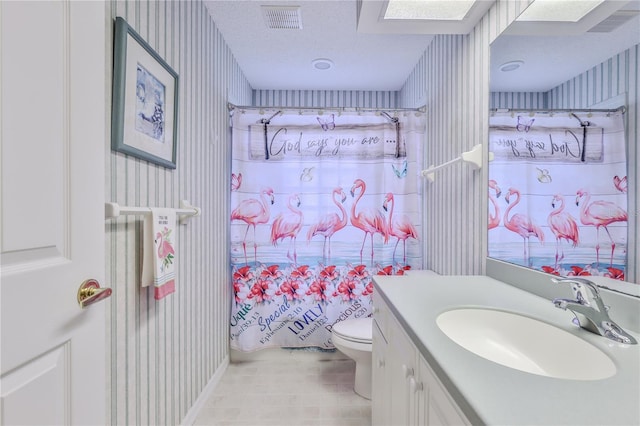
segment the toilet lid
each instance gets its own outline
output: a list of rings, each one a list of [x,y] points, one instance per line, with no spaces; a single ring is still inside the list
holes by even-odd
[[[363,318],[346,320],[336,323],[331,331],[344,339],[357,342],[371,343],[372,337],[373,326],[371,317],[367,318]]]

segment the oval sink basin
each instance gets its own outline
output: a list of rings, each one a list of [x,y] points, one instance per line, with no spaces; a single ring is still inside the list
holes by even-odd
[[[437,317],[437,325],[449,338],[470,352],[496,363],[515,369],[534,374],[556,378],[579,380],[598,380],[613,376],[616,372],[615,364],[604,352],[582,339],[566,331],[541,321],[528,317],[503,311],[477,308],[462,308],[444,312]]]

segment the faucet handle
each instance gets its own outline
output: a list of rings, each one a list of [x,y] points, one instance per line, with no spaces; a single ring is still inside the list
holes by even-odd
[[[570,283],[573,291],[576,301],[587,306],[591,306],[591,301],[594,301],[598,307],[608,311],[608,307],[603,305],[599,290],[596,284],[586,279],[577,277],[566,277],[556,278],[554,277],[550,280],[555,283]],[[585,290],[587,287],[589,291]],[[591,295],[588,295],[590,291]]]
[[[589,295],[588,295],[585,287],[582,283],[576,282],[572,282],[571,287],[574,293],[575,297],[577,301],[584,305],[591,306],[590,299]]]
[[[602,326],[605,332],[604,336],[621,343],[632,344],[637,344],[637,340],[627,333],[616,324],[612,321],[603,321]]]

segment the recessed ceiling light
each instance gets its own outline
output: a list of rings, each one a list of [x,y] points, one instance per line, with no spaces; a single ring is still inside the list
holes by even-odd
[[[458,0],[454,1],[448,0],[423,0],[419,1],[413,0],[389,0],[383,18],[386,19],[406,19],[439,20],[463,20],[476,1],[474,0]]]
[[[332,68],[334,64],[330,59],[323,58],[319,58],[312,61],[312,63],[313,67],[319,70],[326,70]]]
[[[565,22],[578,22],[595,8],[601,4],[605,0],[575,0],[571,1],[561,0],[535,0],[522,12],[516,20],[519,21],[542,21]]]
[[[520,60],[516,60],[514,61],[510,61],[503,64],[499,66],[500,71],[504,72],[508,72],[513,71],[521,67],[524,63],[524,61]]]

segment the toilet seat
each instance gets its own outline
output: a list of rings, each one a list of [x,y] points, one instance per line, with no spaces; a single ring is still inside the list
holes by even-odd
[[[351,342],[365,344],[372,344],[373,321],[371,317],[367,318],[352,319],[339,322],[333,326],[332,331],[336,336]]]

